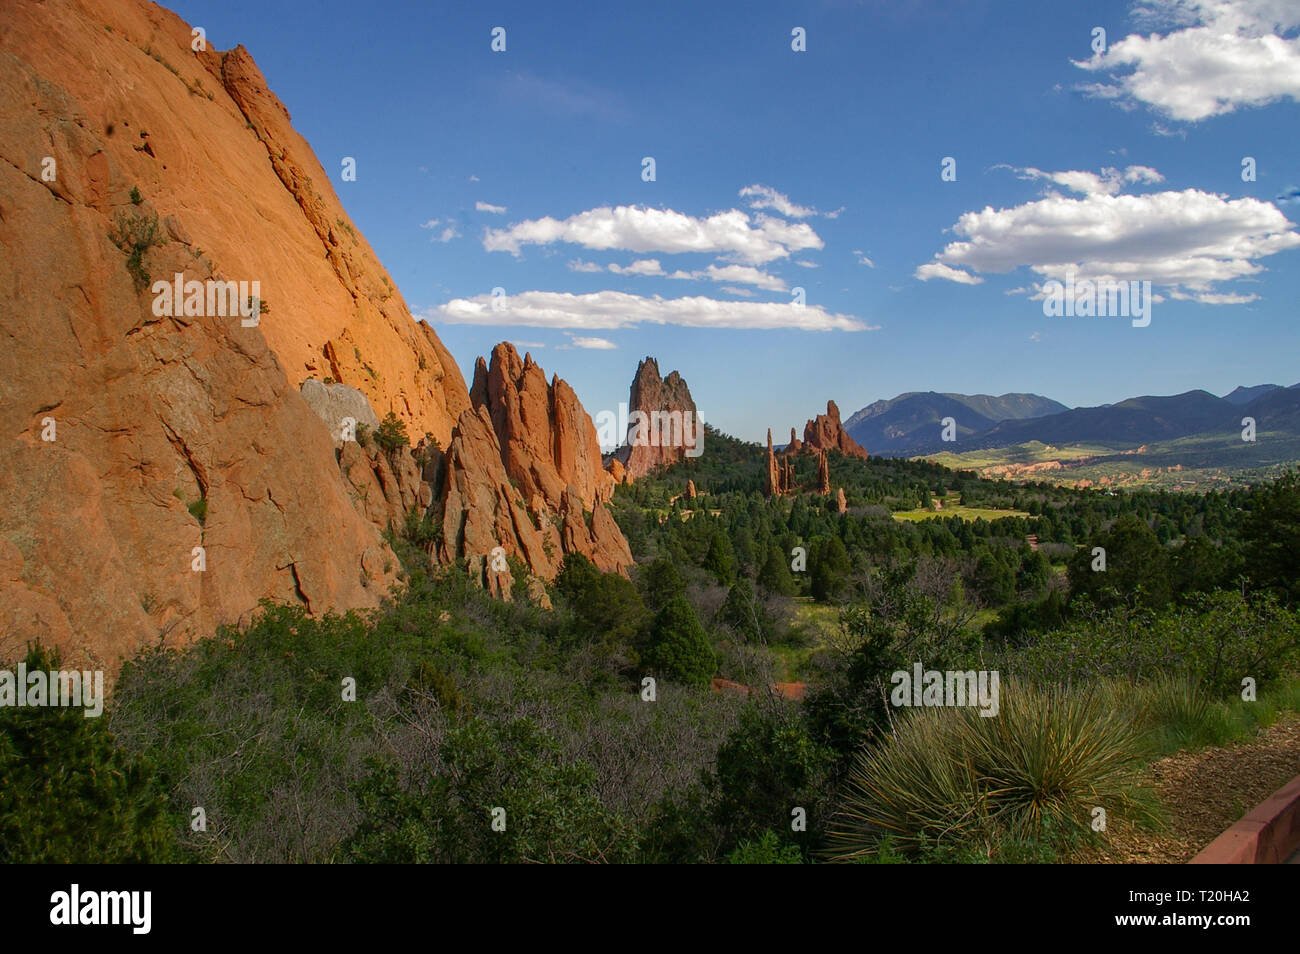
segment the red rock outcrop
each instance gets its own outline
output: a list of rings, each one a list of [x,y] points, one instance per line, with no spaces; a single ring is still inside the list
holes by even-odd
[[[841,424],[840,413],[835,401],[831,400],[827,404],[827,412],[809,421],[805,425],[803,450],[808,451],[818,451],[837,450],[844,455],[868,459],[867,451],[849,436]]]
[[[512,344],[503,341],[493,349],[490,366],[479,357],[470,396],[474,408],[488,407],[508,475],[518,481],[525,500],[540,493],[551,509],[561,508],[567,487],[574,486],[587,510],[611,499],[616,480],[603,468],[596,427],[568,383],[554,376],[548,385],[545,374],[528,353],[522,361]]]
[[[803,448],[802,442],[798,440],[796,433],[796,429],[792,426],[789,442],[783,452],[788,455],[796,454],[801,452]]]
[[[774,453],[771,431],[769,427],[767,435],[766,470],[764,492],[767,497],[779,496],[782,492],[781,472]]]
[[[553,574],[567,539],[613,569],[631,564],[626,544],[603,505],[614,480],[603,472],[590,421],[562,381],[547,393],[550,426],[542,449],[523,431],[514,443],[542,455],[536,469],[520,454],[509,459],[537,485],[531,510],[511,485],[490,415],[475,410],[458,367],[429,326],[417,322],[342,207],[327,174],[244,49],[192,51],[190,25],[146,0],[0,0],[0,321],[5,341],[0,363],[0,655],[9,659],[31,638],[58,645],[68,663],[111,667],[138,647],[210,635],[218,624],[246,619],[262,597],[300,603],[310,610],[375,606],[395,578],[397,561],[379,530],[432,502],[449,537],[444,559],[476,554],[492,539],[541,575]],[[361,390],[379,417],[393,410],[415,438],[428,433],[448,452],[428,455],[423,474],[408,450],[386,457],[340,442],[298,391],[305,378],[333,379]],[[246,324],[240,316],[156,315],[152,282],[178,275],[185,281],[257,281],[264,313]]]
[[[568,384],[555,376],[548,386],[544,372],[528,354],[522,361],[512,345],[503,342],[494,348],[490,365],[479,358],[470,397],[475,409],[462,415],[448,449],[443,504],[443,560],[467,558],[472,574],[492,586],[482,560],[496,547],[523,560],[532,572],[545,579],[553,578],[567,552],[581,552],[603,571],[626,573],[633,563],[628,543],[604,505],[612,495],[616,479],[603,469],[595,426]],[[474,474],[482,475],[481,486],[474,486]]]
[[[824,449],[818,451],[818,470],[817,474],[818,486],[818,493],[824,496],[830,493],[829,467],[827,457],[827,453]]]
[[[606,465],[606,469],[616,484],[632,484],[632,478],[628,475],[624,466],[617,458],[611,458]]]
[[[848,509],[846,497],[842,487],[837,490],[837,513],[840,515],[844,515]]]
[[[666,466],[681,460],[689,449],[694,457],[703,439],[703,426],[686,382],[677,371],[673,371],[665,378],[661,378],[656,358],[648,357],[639,363],[630,389],[629,404],[629,426],[625,444],[618,449],[615,456],[624,464],[629,481],[644,476],[659,467]],[[632,417],[637,411],[647,416],[641,428]]]

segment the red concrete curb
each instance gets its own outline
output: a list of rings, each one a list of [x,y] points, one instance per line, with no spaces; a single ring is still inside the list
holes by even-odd
[[[1195,864],[1281,864],[1300,846],[1300,776],[1297,776],[1259,805],[1202,850],[1190,863]]]

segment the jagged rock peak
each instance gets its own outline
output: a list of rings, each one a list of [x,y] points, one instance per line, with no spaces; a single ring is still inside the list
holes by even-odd
[[[686,382],[677,371],[672,371],[666,378],[661,377],[657,359],[648,355],[639,364],[630,388],[628,433],[616,456],[624,465],[629,480],[641,477],[660,467],[672,464],[702,449],[703,426]],[[638,411],[646,416],[640,423],[631,416]]]

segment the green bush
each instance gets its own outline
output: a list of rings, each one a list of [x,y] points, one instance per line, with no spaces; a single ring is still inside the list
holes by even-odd
[[[7,864],[49,864],[152,863],[173,861],[179,820],[168,816],[166,799],[159,785],[154,767],[145,759],[119,749],[104,716],[89,719],[78,707],[0,707],[0,862]],[[36,647],[28,652],[24,661],[29,670],[59,669],[59,656]]]
[[[1137,789],[1138,771],[1147,752],[1140,729],[1093,693],[1002,683],[1000,714],[985,718],[973,707],[918,708],[897,721],[895,733],[880,745],[860,754],[851,770],[829,838],[832,858],[848,861],[874,852],[887,832],[898,847],[910,851],[946,846],[979,846],[987,857],[1008,841],[1052,844],[1087,835],[1093,807],[1104,807],[1110,818],[1148,821],[1154,817],[1148,799]]]
[[[676,596],[657,615],[653,624],[650,642],[643,656],[645,662],[655,671],[670,679],[689,685],[702,686],[709,684],[717,668],[717,658],[693,609],[683,596]]]
[[[375,434],[375,440],[380,449],[391,455],[399,449],[408,446],[410,442],[405,423],[396,416],[394,412],[389,411],[376,429]]]
[[[151,248],[166,245],[166,239],[161,235],[157,214],[134,213],[130,215],[119,211],[109,234],[110,239],[120,249],[128,254],[126,266],[137,292],[149,286],[151,276],[144,264],[145,253]]]
[[[790,845],[783,845],[775,833],[768,829],[757,840],[746,840],[724,858],[726,864],[802,864],[803,859],[798,849]]]
[[[1194,597],[1185,605],[1159,611],[1137,607],[1119,607],[1104,611],[1085,605],[1071,622],[1006,658],[1006,667],[1037,682],[1081,683],[1103,678],[1118,678],[1130,683],[1152,679],[1162,673],[1177,673],[1198,682],[1214,699],[1240,691],[1243,678],[1252,677],[1260,687],[1300,665],[1300,616],[1269,597],[1244,598],[1237,592],[1223,591]]]

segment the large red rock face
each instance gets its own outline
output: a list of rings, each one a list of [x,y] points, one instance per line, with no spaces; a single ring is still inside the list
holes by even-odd
[[[298,392],[305,378],[331,378],[361,390],[379,417],[393,410],[416,439],[427,432],[446,448],[472,408],[464,379],[431,328],[416,321],[335,195],[330,179],[245,50],[192,52],[190,27],[175,15],[143,0],[0,0],[0,408],[0,656],[11,657],[30,638],[57,644],[70,664],[97,663],[109,668],[141,646],[184,641],[249,616],[261,598],[302,603],[312,611],[374,606],[393,580],[397,562],[379,532],[426,493],[407,460],[337,459],[334,436]],[[625,542],[597,501],[606,496],[573,392],[555,387],[535,480],[560,523],[533,542],[514,511],[494,507],[504,465],[490,453],[470,454],[464,427],[449,476],[463,503],[487,508],[476,518],[509,537],[540,573],[554,570],[543,543],[567,536],[599,553],[607,566],[630,564]],[[257,281],[267,310],[247,328],[239,317],[170,317],[154,314],[152,283],[133,281],[126,251],[110,238],[119,219],[154,220],[165,243],[144,249],[142,268],[158,279]],[[539,444],[521,428],[514,467],[525,471]],[[593,517],[562,509],[570,483]],[[520,424],[532,418],[533,386],[516,406]],[[205,570],[195,572],[196,547],[203,547]]]
[[[556,376],[548,385],[544,371],[528,355],[522,360],[512,345],[504,342],[494,347],[490,364],[478,359],[471,396],[475,410],[462,415],[449,457],[455,467],[490,474],[488,512],[503,514],[493,521],[467,514],[462,525],[456,515],[468,510],[459,489],[450,483],[444,520],[444,559],[463,557],[471,561],[496,546],[521,557],[535,574],[550,579],[557,572],[564,553],[577,552],[589,557],[603,571],[625,573],[633,563],[628,544],[604,505],[612,495],[616,480],[603,469],[596,429],[570,386]],[[520,524],[520,513],[532,520]],[[559,537],[550,539],[558,524]],[[541,533],[534,543],[534,528]]]
[[[805,427],[803,444],[801,450],[807,452],[837,450],[844,455],[868,459],[868,452],[849,436],[841,424],[840,413],[835,401],[831,400],[827,404],[827,412],[807,422]]]
[[[473,407],[487,407],[501,447],[503,462],[510,477],[518,481],[525,500],[539,493],[551,509],[560,508],[567,486],[574,486],[587,510],[610,499],[616,481],[603,468],[596,429],[569,384],[556,376],[549,385],[544,372],[529,354],[522,360],[513,346],[503,341],[493,349],[490,365],[478,358],[471,396]]]
[[[630,389],[629,413],[640,411],[650,419],[655,414],[677,415],[682,422],[686,443],[703,438],[703,426],[686,382],[676,370],[661,378],[656,358],[648,357],[640,362]],[[628,443],[619,449],[616,457],[623,464],[628,481],[641,477],[660,467],[669,465],[683,459],[689,449],[693,455],[698,448],[684,446],[682,441],[666,444],[659,442],[649,443],[634,438],[636,427],[634,423],[629,426]]]

